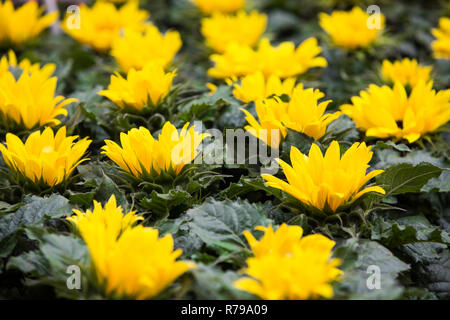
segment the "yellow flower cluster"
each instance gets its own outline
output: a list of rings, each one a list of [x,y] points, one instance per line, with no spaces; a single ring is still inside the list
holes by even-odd
[[[386,193],[380,186],[374,186],[363,189],[370,179],[382,173],[384,170],[375,170],[365,174],[373,154],[365,143],[355,143],[341,156],[340,147],[338,141],[332,141],[324,156],[316,144],[312,145],[308,156],[304,155],[295,147],[291,147],[290,154],[291,166],[282,160],[277,159],[286,177],[288,182],[271,175],[265,174],[261,176],[267,181],[267,185],[284,191],[309,206],[311,206],[320,210],[336,212],[341,206],[352,202],[369,192]]]
[[[370,137],[387,138],[392,137],[398,139],[406,139],[409,143],[413,143],[425,134],[436,130],[450,120],[450,89],[435,92],[432,88],[432,80],[427,83],[421,81],[413,87],[409,98],[404,87],[400,82],[396,82],[392,88],[385,86],[370,85],[366,91],[361,91],[360,96],[351,98],[353,103],[341,106],[341,110],[355,121],[356,125],[366,132],[366,136]]]
[[[439,28],[432,29],[432,33],[437,39],[431,43],[434,54],[434,57],[440,59],[450,59],[450,18],[446,17],[442,17],[439,21]]]
[[[121,168],[126,172],[139,178],[150,178],[161,173],[163,171],[174,175],[178,175],[186,164],[191,163],[198,154],[197,150],[202,140],[209,134],[201,134],[195,131],[194,125],[188,131],[189,123],[186,123],[180,132],[170,122],[166,122],[163,127],[159,135],[158,140],[154,139],[149,130],[143,127],[131,129],[128,133],[121,133],[120,138],[122,147],[110,140],[105,141],[106,145],[102,148],[104,153]]]
[[[7,41],[11,42],[17,45],[24,43],[34,38],[47,28],[58,18],[58,12],[53,12],[43,16],[42,15],[44,8],[38,6],[38,1],[28,1],[16,9],[14,7],[14,3],[10,0],[3,1],[5,2],[0,1],[0,43]]]
[[[266,232],[258,242],[248,230],[244,234],[252,250],[254,256],[247,259],[248,268],[244,271],[249,276],[238,280],[233,284],[237,288],[252,293],[263,299],[272,300],[286,299],[299,300],[322,297],[330,299],[333,295],[332,282],[339,280],[343,272],[337,268],[342,261],[332,257],[332,252],[335,242],[320,234],[314,234],[303,237],[303,229],[299,226],[289,226],[283,223],[275,232],[271,226],[267,227],[260,226],[255,229]]]
[[[167,73],[166,74],[161,64],[150,63],[141,70],[132,69],[128,72],[127,79],[124,78],[119,74],[112,75],[110,84],[107,90],[100,91],[99,94],[106,97],[115,103],[120,109],[129,109],[141,111],[147,107],[154,108],[158,106],[168,94],[171,89],[173,79],[176,75],[176,71]]]
[[[259,119],[259,123],[246,109],[241,109],[246,115],[246,120],[250,124],[244,128],[255,136],[274,148],[278,148],[281,139],[286,137],[288,128],[305,134],[312,137],[316,140],[320,139],[325,133],[328,124],[340,116],[340,112],[330,113],[325,113],[327,105],[331,102],[330,100],[319,103],[318,100],[324,97],[324,93],[312,88],[304,89],[302,84],[299,84],[292,92],[289,102],[284,102],[277,98],[271,98],[261,101],[256,101],[256,112]]]
[[[127,72],[132,68],[139,70],[150,62],[159,63],[165,67],[169,65],[182,45],[181,37],[177,31],[168,31],[163,35],[155,26],[151,25],[145,27],[143,31],[125,29],[122,36],[115,39],[112,46],[111,54],[115,59],[123,72]]]
[[[399,82],[404,86],[409,85],[413,87],[421,81],[426,82],[430,81],[430,74],[432,70],[432,66],[422,66],[418,64],[417,60],[405,58],[405,59],[392,63],[386,59],[382,63],[382,67],[381,71],[384,79],[392,83]]]
[[[248,14],[244,11],[240,11],[235,15],[228,15],[217,12],[210,17],[206,17],[202,19],[201,33],[206,39],[206,44],[214,50],[221,53],[225,52],[228,45],[232,43],[254,47],[258,42],[261,36],[265,31],[267,23],[267,16],[256,11],[254,11]]]
[[[61,122],[56,118],[61,115],[67,115],[65,105],[78,101],[75,99],[66,99],[62,96],[54,96],[57,83],[57,77],[51,77],[56,65],[50,64],[40,68],[39,64],[33,64],[28,60],[24,60],[17,64],[17,58],[11,50],[7,59],[6,55],[0,59],[0,117],[1,121],[6,127],[17,126],[21,126],[27,129],[32,129],[38,126],[49,125],[55,125]]]
[[[100,203],[94,201],[94,210],[83,212],[74,209],[76,215],[68,218],[78,229],[88,248],[98,281],[110,298],[125,298],[148,299],[154,297],[168,286],[180,276],[195,265],[185,261],[175,261],[183,253],[180,249],[173,251],[173,237],[169,235],[159,238],[157,229],[140,226],[132,227],[143,217],[136,216],[134,211],[124,214],[121,207],[117,206],[115,197],[113,194],[103,209]]]
[[[6,146],[0,143],[0,150],[6,163],[10,169],[18,175],[22,176],[39,185],[55,186],[67,180],[77,165],[89,159],[86,158],[81,159],[85,153],[91,142],[87,137],[75,143],[78,136],[66,136],[66,128],[62,127],[57,131],[56,136],[51,128],[47,127],[43,132],[37,131],[30,134],[25,143],[22,142],[19,137],[11,133],[6,133]]]
[[[214,67],[208,70],[208,74],[212,77],[219,78],[240,77],[260,71],[267,77],[271,75],[275,75],[281,78],[286,78],[296,76],[305,73],[309,68],[316,67],[323,67],[327,66],[327,61],[322,57],[317,56],[322,51],[315,38],[309,38],[304,41],[296,48],[293,42],[283,42],[277,46],[272,46],[267,38],[262,38],[256,51],[247,45],[241,45],[234,43],[229,44],[224,53],[211,55],[211,60],[215,63]]]
[[[212,14],[216,12],[225,13],[232,13],[237,11],[243,8],[245,4],[245,0],[191,0],[203,13],[208,14]]]
[[[118,37],[123,29],[129,29],[138,31],[142,31],[145,25],[145,21],[149,16],[148,12],[144,10],[139,10],[137,1],[131,1],[120,8],[116,8],[114,4],[102,1],[97,1],[91,8],[84,4],[80,4],[79,21],[77,21],[76,13],[68,13],[62,24],[62,28],[71,36],[81,43],[88,45],[99,51],[108,51],[111,47],[113,40]]]
[[[62,25],[63,29],[70,35],[81,43],[88,45],[101,52],[110,52],[123,72],[127,73],[132,68],[139,70],[149,63],[158,63],[165,67],[170,63],[182,45],[179,33],[175,31],[169,31],[164,35],[146,19],[151,15],[145,10],[140,10],[138,1],[132,0],[118,8],[114,4],[103,1],[97,1],[91,8],[84,4],[80,5],[79,21],[75,13],[68,13]]]
[[[360,47],[366,47],[374,42],[383,28],[385,23],[385,17],[381,14],[375,14],[372,17],[367,13],[358,7],[354,7],[351,11],[342,11],[336,10],[330,15],[322,12],[319,16],[319,21],[320,25],[330,36],[335,45],[350,50]],[[375,25],[377,24],[377,18],[379,21],[379,26]],[[370,18],[374,20],[372,24]]]

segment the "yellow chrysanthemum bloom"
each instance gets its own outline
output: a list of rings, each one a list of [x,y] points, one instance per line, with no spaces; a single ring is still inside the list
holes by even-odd
[[[9,41],[15,44],[22,44],[34,38],[47,28],[58,18],[58,12],[53,12],[43,16],[42,15],[44,8],[38,6],[38,1],[28,1],[16,9],[14,7],[14,3],[10,0],[3,1],[5,2],[0,1],[0,42]]]
[[[434,57],[440,59],[450,59],[450,18],[442,17],[439,21],[439,28],[432,29],[432,33],[436,38],[436,40],[432,42],[432,46],[433,52]]]
[[[284,95],[291,96],[296,84],[296,78],[289,78],[283,81],[278,77],[274,75],[270,75],[267,80],[261,71],[248,75],[242,78],[240,84],[234,84],[233,96],[244,102],[258,101],[263,100],[273,95],[279,96]]]
[[[241,109],[246,115],[246,119],[249,125],[245,127],[251,134],[262,140],[267,144],[273,147],[278,148],[281,139],[286,137],[287,132],[287,128],[300,132],[312,137],[316,140],[320,139],[325,133],[328,125],[340,116],[340,112],[330,113],[325,113],[327,106],[332,100],[328,100],[320,103],[317,101],[324,97],[324,93],[317,89],[304,89],[303,85],[299,84],[293,91],[289,102],[284,102],[276,98],[272,98],[256,102],[256,112],[258,116],[259,122],[245,109]]]
[[[86,239],[87,245],[93,249],[90,250],[96,257],[106,253],[104,248],[94,245],[101,243],[104,245],[112,245],[126,229],[130,228],[139,221],[143,220],[143,217],[136,215],[136,211],[131,211],[124,214],[121,206],[117,206],[116,198],[113,194],[103,208],[101,204],[94,200],[94,211],[88,210],[84,212],[75,209],[72,211],[76,214],[66,219],[76,226],[83,238]],[[89,243],[92,239],[96,243]]]
[[[225,13],[232,13],[237,11],[243,8],[245,4],[245,0],[191,0],[203,13],[208,14],[212,14],[216,12]]]
[[[385,17],[381,14],[370,15],[358,7],[354,7],[351,11],[333,11],[331,15],[324,13],[319,13],[319,24],[331,37],[334,44],[340,47],[351,50],[361,47],[366,47],[375,41],[380,32],[384,28],[385,22]],[[375,20],[379,19],[379,26],[371,24],[371,19]]]
[[[158,238],[158,230],[151,228],[140,226],[126,229],[122,234],[114,245],[110,247],[107,252],[102,251],[99,257],[92,253],[91,248],[102,246],[102,243],[95,243],[95,241],[91,241],[92,245],[88,245],[90,250],[92,259],[97,271],[99,279],[104,282],[107,294],[122,297],[130,297],[138,299],[148,299],[154,297],[168,286],[184,273],[196,265],[185,261],[175,261],[182,253],[181,249],[174,250],[173,239],[170,233],[162,238]]]
[[[123,29],[129,29],[138,31],[142,31],[147,23],[145,22],[149,15],[147,11],[138,9],[138,1],[130,1],[118,9],[114,4],[101,1],[97,1],[91,8],[84,4],[80,4],[80,16],[79,27],[75,23],[71,13],[68,13],[65,19],[62,23],[62,28],[71,36],[81,43],[88,45],[101,52],[108,51],[111,47],[112,43],[115,38],[119,37]]]
[[[269,186],[285,191],[305,204],[322,210],[335,212],[341,206],[352,202],[368,192],[386,193],[380,186],[374,186],[363,189],[369,180],[377,175],[381,174],[384,170],[375,170],[365,174],[373,154],[365,143],[355,143],[341,156],[339,143],[333,140],[324,156],[316,144],[312,145],[308,156],[304,155],[296,147],[291,147],[290,156],[292,166],[280,159],[276,159],[283,170],[288,182],[267,174],[262,175]]]
[[[382,63],[382,70],[381,68],[382,75],[385,80],[393,83],[397,81],[401,83],[404,86],[409,85],[412,87],[416,85],[420,81],[428,82],[430,79],[430,74],[432,70],[432,66],[422,66],[418,64],[417,60],[405,58],[405,59],[391,63],[391,62],[385,59]]]
[[[170,234],[158,239],[158,230],[141,226],[133,227],[136,222],[143,219],[130,212],[124,215],[121,207],[116,205],[116,200],[113,195],[103,209],[100,203],[94,202],[94,211],[82,212],[74,209],[76,215],[67,219],[76,225],[89,250],[93,266],[100,285],[104,286],[105,292],[109,297],[122,298],[148,299],[153,297],[163,290],[182,274],[196,265],[185,261],[175,261],[183,253],[180,249],[173,251],[173,239]]]
[[[24,59],[18,63],[17,58],[13,50],[9,50],[8,55],[4,55],[0,60],[0,77],[1,77],[12,69],[19,69],[19,71],[23,71],[27,72],[31,74],[41,73],[43,79],[49,78],[53,73],[56,67],[56,64],[46,64],[41,68],[39,63],[31,63],[28,59]]]
[[[422,135],[435,130],[447,123],[450,119],[450,89],[435,92],[432,88],[433,83],[431,81],[427,83],[421,81],[413,87],[410,95],[408,96],[404,87],[401,83],[396,82],[394,87],[370,85],[366,91],[361,91],[359,97],[352,97],[352,104],[341,106],[341,110],[355,121],[356,125],[364,131],[368,137],[405,139],[412,143],[419,139]]]
[[[208,70],[208,75],[215,78],[224,78],[239,77],[254,73],[259,70],[262,71],[258,58],[257,52],[249,46],[236,44],[237,43],[231,43],[223,54],[214,54],[210,56],[210,60],[214,62],[216,65]]]
[[[46,127],[43,132],[37,131],[31,133],[24,144],[16,135],[9,133],[6,136],[6,147],[0,143],[0,150],[3,156],[4,161],[12,171],[19,175],[27,178],[37,184],[44,184],[48,186],[55,186],[67,180],[78,164],[90,159],[86,158],[81,159],[92,141],[85,138],[77,142],[74,142],[79,136],[66,136],[66,127],[59,128],[55,136],[52,128]]]
[[[151,26],[147,26],[143,32],[137,32],[133,30],[125,30],[122,36],[115,39],[113,43],[111,54],[115,59],[123,72],[127,73],[132,68],[139,70],[143,68],[148,62],[153,62],[161,64],[165,67],[170,64],[182,45],[180,34],[176,31],[169,31],[164,34],[160,33],[158,28]]]
[[[255,50],[248,46],[232,43],[228,46],[223,54],[214,54],[209,58],[215,63],[215,67],[208,70],[208,74],[215,78],[219,78],[240,77],[260,71],[267,77],[274,75],[283,78],[293,77],[305,73],[309,68],[316,67],[323,67],[327,66],[327,61],[322,57],[316,57],[321,52],[321,48],[317,43],[317,39],[313,38],[309,38],[304,41],[296,48],[293,42],[283,42],[275,47],[271,45],[269,40],[264,38],[260,42],[258,48]]]
[[[156,108],[168,94],[172,87],[172,83],[173,79],[176,75],[176,71],[166,73],[161,65],[150,63],[141,70],[137,71],[134,68],[129,71],[126,79],[122,77],[119,73],[111,76],[110,84],[107,90],[101,90],[98,94],[106,97],[115,103],[119,108],[124,109],[131,108],[135,110],[142,110],[146,107]]]
[[[253,47],[257,44],[261,36],[265,31],[267,23],[267,15],[254,11],[248,14],[244,11],[240,11],[235,15],[231,15],[223,14],[219,12],[215,13],[210,17],[203,18],[202,22],[201,31],[202,35],[206,38],[206,44],[214,50],[221,53],[225,52],[227,46],[232,43],[246,45]]]
[[[12,72],[5,72],[0,77],[0,118],[4,124],[8,127],[15,124],[30,129],[40,126],[47,125],[56,125],[61,122],[56,118],[60,115],[67,115],[66,105],[77,101],[77,99],[66,99],[62,96],[54,97],[57,83],[57,77],[48,78],[55,67],[52,65],[46,66],[41,69],[35,65],[32,67],[28,67],[28,71],[35,70],[32,72],[22,72],[18,80]]]
[[[250,276],[238,280],[233,284],[236,288],[249,292],[267,300],[278,300],[282,299],[301,300],[313,298],[332,298],[333,292],[332,282],[339,280],[343,272],[337,268],[341,262],[339,258],[332,258],[332,252],[335,242],[320,234],[315,234],[302,237],[303,231],[300,226],[290,226],[283,224],[274,232],[272,226],[266,227],[256,227],[256,229],[266,232],[260,241],[256,240],[250,232],[246,231],[244,233],[255,256],[247,259],[247,265],[246,274]]]
[[[140,178],[145,178],[151,176],[159,175],[162,171],[178,175],[186,164],[191,163],[198,154],[197,149],[202,141],[209,134],[201,134],[195,131],[193,125],[188,131],[189,123],[186,123],[180,133],[170,122],[166,122],[163,127],[158,139],[154,139],[149,130],[143,127],[131,129],[128,133],[121,133],[120,136],[122,147],[110,140],[106,140],[102,153],[106,155],[126,172]]]

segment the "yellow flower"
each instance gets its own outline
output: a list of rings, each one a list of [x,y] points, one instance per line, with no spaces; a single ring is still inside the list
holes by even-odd
[[[142,299],[152,298],[168,286],[182,274],[196,265],[183,261],[175,261],[182,254],[181,249],[173,251],[173,239],[170,234],[158,239],[158,230],[141,226],[133,227],[136,222],[143,219],[130,212],[124,215],[121,207],[116,205],[116,200],[113,195],[103,209],[100,203],[94,202],[94,211],[83,212],[75,210],[76,216],[69,218],[77,227],[89,250],[91,258],[99,283],[105,287],[106,294],[111,297],[119,297]]]
[[[388,81],[393,83],[397,81],[401,83],[404,87],[409,84],[412,87],[416,85],[420,81],[428,82],[430,79],[430,73],[432,70],[432,66],[422,66],[418,64],[417,60],[405,58],[403,60],[392,63],[386,59],[382,63],[382,70],[381,70],[383,78]]]
[[[238,77],[254,73],[259,69],[259,63],[257,60],[257,52],[249,46],[236,44],[237,43],[231,43],[223,54],[214,54],[209,57],[215,63],[215,67],[208,69],[208,75],[215,78],[227,78],[235,76]]]
[[[47,28],[58,18],[58,12],[53,12],[43,16],[41,16],[44,9],[43,7],[39,7],[37,1],[28,1],[16,9],[15,9],[12,0],[7,0],[4,2],[0,2],[0,42],[9,41],[15,44],[22,44],[34,38]]]
[[[124,214],[121,206],[117,206],[115,195],[112,195],[103,208],[101,204],[94,200],[94,211],[88,210],[84,212],[74,209],[73,211],[75,215],[65,218],[75,225],[86,242],[92,248],[91,252],[102,249],[98,246],[94,244],[100,244],[109,245],[115,242],[118,238],[126,229],[130,228],[139,221],[143,220],[143,217],[137,216],[135,211],[131,211]],[[102,252],[95,252],[94,255],[99,256]],[[94,241],[94,243],[90,243],[90,241]]]
[[[172,235],[168,234],[162,238],[158,238],[158,230],[151,228],[140,226],[126,229],[114,245],[110,247],[107,252],[102,251],[102,255],[98,256],[91,253],[93,262],[96,267],[100,280],[104,282],[107,294],[113,294],[119,296],[132,297],[138,299],[148,299],[154,297],[168,286],[184,273],[196,265],[185,261],[175,261],[182,253],[181,248],[174,251]],[[94,243],[89,248],[103,245]]]
[[[57,77],[48,78],[54,68],[52,64],[39,69],[39,65],[25,66],[29,63],[23,63],[23,65],[28,72],[22,72],[17,81],[13,72],[6,72],[0,75],[0,118],[7,127],[12,123],[30,129],[40,126],[47,125],[56,125],[61,122],[55,118],[61,115],[67,115],[66,105],[77,101],[77,99],[66,99],[62,96],[54,97],[57,81]],[[1,64],[6,63],[2,58]],[[10,64],[12,64],[10,55]]]
[[[286,78],[296,76],[305,73],[309,68],[316,67],[326,67],[327,63],[326,59],[322,57],[317,57],[317,55],[321,53],[321,47],[318,46],[317,39],[313,38],[309,38],[305,40],[296,48],[293,42],[283,42],[279,45],[275,47],[271,46],[269,40],[263,39],[260,43],[258,50],[259,57],[263,64],[263,71],[267,78],[272,74],[282,78]]]
[[[450,18],[442,17],[439,21],[439,28],[432,29],[432,33],[436,38],[436,40],[432,42],[432,46],[433,52],[434,57],[440,59],[450,59]]]
[[[431,81],[427,83],[420,81],[412,90],[408,98],[404,85],[398,82],[395,83],[394,87],[370,85],[366,91],[361,91],[360,97],[352,97],[352,105],[345,105],[341,106],[341,110],[355,121],[356,125],[366,132],[366,136],[371,137],[386,138],[393,137],[397,139],[405,139],[412,143],[419,139],[422,135],[435,130],[447,123],[450,119],[450,89],[435,92],[432,88],[433,83]]]
[[[23,71],[27,72],[31,74],[41,73],[43,79],[48,78],[53,74],[56,67],[56,64],[47,64],[41,68],[39,63],[32,64],[28,59],[24,59],[18,63],[17,58],[13,50],[9,50],[8,56],[4,55],[0,60],[0,77],[1,77],[12,69],[19,69],[19,71]]]
[[[228,46],[223,54],[214,54],[209,58],[215,63],[215,67],[208,70],[208,74],[215,78],[227,78],[235,76],[240,77],[260,71],[267,77],[274,75],[283,78],[293,77],[305,73],[309,68],[316,67],[326,67],[327,61],[322,57],[316,57],[322,51],[315,38],[309,38],[304,41],[296,48],[293,42],[283,42],[274,48],[270,43],[269,40],[264,38],[260,42],[256,51],[249,46],[232,43]]]
[[[212,83],[206,83],[206,87],[209,89],[209,93],[210,95],[214,94],[217,90],[218,89],[216,85]]]
[[[123,72],[128,72],[131,68],[138,69],[142,69],[147,63],[152,62],[159,63],[165,66],[169,65],[182,45],[180,34],[175,31],[169,31],[164,34],[160,33],[158,29],[154,26],[147,26],[143,32],[138,32],[134,30],[125,30],[123,36],[115,39],[112,47],[111,54],[116,60]]]
[[[289,78],[283,81],[278,77],[274,75],[270,75],[267,80],[260,71],[253,74],[249,74],[241,79],[241,84],[234,84],[233,96],[240,100],[247,103],[253,101],[263,100],[273,95],[279,96],[284,95],[292,96],[291,95],[295,87],[296,79],[294,78]]]
[[[273,147],[278,148],[281,138],[285,138],[287,133],[287,128],[300,132],[312,137],[316,140],[320,139],[325,133],[328,125],[334,120],[339,117],[340,112],[330,113],[324,113],[331,100],[318,103],[318,100],[324,97],[324,94],[317,89],[304,89],[302,84],[299,84],[293,91],[289,102],[283,102],[279,99],[272,98],[256,102],[256,112],[259,119],[259,123],[246,109],[241,109],[246,115],[246,120],[250,124],[244,128],[252,134],[262,140],[267,144]]]
[[[284,191],[306,204],[321,210],[327,210],[328,206],[333,213],[341,206],[352,202],[368,192],[386,193],[380,186],[374,186],[362,189],[370,179],[383,172],[383,170],[374,170],[367,174],[366,171],[369,166],[368,164],[372,157],[372,153],[365,143],[355,143],[341,156],[339,142],[333,141],[330,145],[324,156],[319,147],[315,144],[312,145],[308,156],[304,155],[296,147],[291,147],[290,156],[292,166],[280,159],[277,160],[283,170],[288,182],[282,180],[271,175],[263,174],[262,177],[267,181],[267,185]]]
[[[250,276],[238,280],[233,284],[236,288],[252,293],[263,299],[272,300],[286,299],[299,300],[322,297],[331,298],[333,294],[332,282],[339,280],[343,272],[336,267],[342,262],[336,258],[332,258],[332,252],[335,242],[320,234],[315,234],[302,237],[303,232],[302,227],[283,224],[274,232],[271,225],[267,228],[259,227],[255,228],[266,232],[259,242],[246,230],[245,235],[255,256],[247,259],[246,274]]]
[[[196,4],[199,9],[206,14],[212,14],[216,12],[227,13],[232,13],[237,11],[243,8],[245,4],[245,0],[190,0]]]
[[[360,47],[367,47],[373,42],[374,42],[380,32],[384,28],[385,18],[382,14],[375,14],[371,16],[358,7],[354,7],[351,11],[333,11],[331,15],[324,13],[319,13],[319,24],[331,37],[334,44],[340,47],[351,50]],[[374,23],[378,18],[380,23],[379,28],[375,24],[371,26],[372,18]]]
[[[176,75],[176,71],[165,73],[162,66],[154,63],[150,63],[141,70],[137,71],[134,68],[129,71],[126,79],[122,77],[119,73],[111,76],[111,80],[107,90],[101,90],[98,94],[106,97],[115,103],[121,109],[131,108],[137,110],[141,110],[147,107],[157,107],[168,94],[172,87],[172,80]]]
[[[170,122],[166,122],[163,127],[159,135],[158,140],[153,138],[149,130],[143,127],[131,129],[128,133],[121,133],[120,137],[122,148],[113,141],[107,140],[102,153],[105,154],[125,171],[139,178],[145,178],[149,176],[159,175],[162,171],[178,175],[186,164],[191,163],[198,154],[197,148],[204,138],[208,136],[207,134],[201,134],[195,131],[193,126],[188,131],[189,124],[187,122],[179,134],[177,130]]]
[[[253,47],[257,44],[261,36],[264,32],[267,24],[267,16],[256,11],[248,14],[244,11],[240,11],[235,15],[228,15],[217,12],[210,17],[203,18],[202,22],[201,31],[202,35],[206,38],[207,45],[216,51],[221,53],[225,52],[227,46],[232,43],[246,45]]]
[[[82,3],[80,6],[80,19],[79,27],[75,25],[75,20],[71,13],[67,14],[65,19],[62,24],[62,28],[71,36],[79,42],[90,46],[99,51],[108,51],[111,47],[113,40],[118,37],[124,28],[138,31],[142,31],[147,23],[144,22],[149,16],[148,12],[144,10],[139,10],[137,1],[130,1],[118,9],[114,4],[101,1],[97,1],[91,8]]]
[[[9,133],[6,136],[6,147],[0,143],[0,150],[3,156],[5,162],[11,170],[18,174],[27,178],[37,184],[43,183],[48,186],[55,186],[67,180],[77,165],[89,159],[82,157],[92,141],[85,138],[75,143],[78,136],[72,136],[66,137],[66,127],[60,128],[55,136],[52,129],[48,127],[43,132],[37,131],[31,133],[24,144],[16,135]]]

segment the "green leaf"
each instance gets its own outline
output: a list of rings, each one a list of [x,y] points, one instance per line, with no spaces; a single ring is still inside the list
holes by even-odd
[[[232,201],[231,200],[219,201],[209,198],[204,204],[189,210],[186,214],[190,220],[186,225],[189,230],[194,233],[204,242],[209,246],[217,250],[234,251],[248,247],[242,233],[245,229],[252,232],[255,227],[259,225],[268,225],[270,221],[267,217],[267,212],[259,206],[242,200]]]
[[[255,192],[260,191],[264,192],[268,196],[274,196],[279,199],[283,198],[283,194],[281,190],[267,186],[264,181],[261,177],[251,178],[242,176],[237,183],[231,183],[229,187],[221,192],[221,195],[229,198],[234,199],[238,197],[241,197],[250,193],[254,194]]]
[[[65,279],[67,278],[66,270],[68,266],[73,264],[80,265],[86,265],[89,257],[86,245],[84,243],[81,239],[71,236],[56,234],[45,234],[41,240],[41,244],[40,249],[44,256],[48,261],[54,277]]]
[[[238,273],[229,270],[225,271],[213,266],[209,266],[202,264],[198,264],[196,268],[191,272],[193,277],[192,289],[191,289],[196,299],[211,299],[220,300],[224,299],[228,300],[233,299],[252,299],[252,295],[243,291],[238,290],[233,287],[233,283],[241,277]]]
[[[373,150],[377,149],[381,149],[392,148],[398,151],[403,152],[411,152],[411,150],[407,145],[403,144],[398,144],[398,145],[391,141],[379,141],[374,145]]]
[[[386,196],[408,193],[420,192],[421,188],[432,178],[438,177],[443,170],[429,163],[421,163],[415,166],[406,163],[404,164],[400,164],[390,167],[383,173],[376,178],[377,184],[383,188],[386,192]]]
[[[346,115],[342,115],[335,120],[327,127],[327,131],[325,136],[321,140],[324,144],[328,144],[332,142],[330,141],[336,140],[340,142],[356,142],[359,138],[360,133],[352,120]]]
[[[143,208],[151,210],[152,214],[159,218],[164,218],[168,217],[171,208],[175,207],[182,204],[187,204],[192,197],[189,193],[183,190],[179,189],[173,189],[166,193],[159,193],[153,190],[149,197],[143,198],[139,203]]]
[[[73,194],[69,197],[70,203],[86,207],[90,207],[92,205],[95,194],[95,192],[87,192],[83,193],[75,193]]]
[[[335,256],[342,259],[345,262],[341,268],[344,272],[342,281],[336,285],[335,292],[335,297],[339,299],[345,298],[348,299],[395,299],[401,296],[403,289],[400,285],[397,280],[398,275],[403,272],[409,270],[410,266],[400,260],[391,253],[388,249],[376,242],[362,239],[358,240],[353,238],[345,241],[338,245],[335,251]],[[367,280],[372,274],[368,272],[370,266],[375,266],[379,268],[380,272],[380,289],[370,289],[367,285]]]
[[[48,262],[40,251],[36,250],[35,251],[31,251],[23,253],[19,256],[11,257],[8,263],[8,269],[16,269],[20,270],[25,273],[28,273],[34,276],[45,276],[51,274],[50,267]]]
[[[411,216],[398,219],[395,221],[386,221],[379,217],[372,226],[372,239],[380,241],[386,246],[390,248],[394,248],[406,244],[421,242],[435,242],[447,245],[450,245],[450,235],[445,231],[431,224],[424,216],[419,215],[417,216]]]
[[[37,226],[43,226],[44,222],[50,218],[56,218],[68,215],[71,213],[73,207],[69,204],[69,200],[57,194],[54,194],[47,198],[42,198],[37,196],[25,197],[25,205],[18,209],[17,212],[1,216],[0,219],[0,240],[19,229],[24,227]]]
[[[450,251],[447,245],[429,242],[423,242],[404,245],[400,249],[402,255],[410,259],[412,263],[411,278],[413,278],[416,285],[431,291],[440,299],[450,299]]]
[[[442,253],[438,259],[432,263],[427,263],[418,268],[423,278],[419,283],[422,284],[432,291],[441,299],[450,299],[450,251],[446,249],[446,251]]]
[[[444,170],[439,177],[430,179],[426,184],[422,187],[421,192],[450,192],[450,170]]]
[[[104,174],[103,179],[98,188],[95,194],[95,199],[100,202],[103,203],[107,202],[114,193],[115,196],[118,204],[125,208],[129,205],[128,204],[126,198],[124,194],[116,184],[113,180]]]
[[[434,157],[431,153],[425,150],[413,150],[405,155],[401,152],[399,152],[393,149],[375,149],[374,151],[376,162],[374,166],[375,169],[385,169],[395,165],[404,164],[418,165],[424,162],[428,163],[440,168],[445,168],[445,165],[443,159]]]
[[[29,285],[47,284],[52,286],[56,291],[59,297],[73,299],[84,298],[89,287],[90,273],[89,253],[87,248],[82,239],[69,235],[50,233],[46,229],[37,227],[32,227],[26,230],[26,232],[29,238],[39,241],[39,252],[24,254],[12,260],[8,268],[18,268],[24,272],[39,273],[38,279],[28,281]],[[81,290],[70,290],[67,286],[67,280],[71,274],[67,272],[69,266],[79,266],[81,273]]]
[[[304,154],[308,154],[312,144],[314,143],[314,138],[310,137],[303,133],[288,129],[287,135],[285,139],[281,144],[281,150],[283,159],[289,159],[290,151],[292,146],[294,146],[298,149]]]

